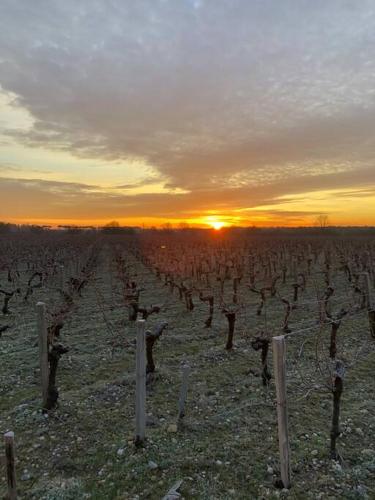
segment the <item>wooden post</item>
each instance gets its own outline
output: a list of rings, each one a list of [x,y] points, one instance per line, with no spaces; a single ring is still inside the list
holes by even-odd
[[[362,273],[364,277],[366,293],[366,301],[369,312],[370,311],[375,309],[374,298],[373,298],[371,282],[370,275],[368,272],[363,272],[365,273]]]
[[[366,301],[367,305],[369,322],[371,337],[375,339],[375,306],[373,297],[372,290],[370,275],[367,271],[363,275],[365,280],[366,296]]]
[[[145,320],[141,319],[136,321],[137,331],[136,360],[136,421],[135,444],[138,445],[142,444],[145,438],[146,416],[146,374],[145,351]]]
[[[47,405],[48,392],[49,374],[48,349],[48,337],[46,323],[45,313],[46,309],[45,307],[45,303],[39,301],[36,306],[37,312],[37,325],[39,348],[39,356],[41,377],[42,397],[42,403],[44,409]]]
[[[319,294],[317,299],[318,303],[319,315],[319,321],[320,325],[323,325],[326,319],[326,315],[325,304],[324,298]]]
[[[331,451],[331,459],[338,460],[340,456],[337,451],[336,442],[340,435],[339,423],[340,419],[340,410],[341,398],[343,390],[343,380],[345,372],[345,367],[341,361],[337,360],[335,364],[335,370],[333,374],[333,383],[332,387],[333,401],[332,426],[330,435],[331,439],[331,443],[330,447]]]
[[[7,474],[8,494],[7,498],[9,498],[9,500],[13,500],[17,498],[16,484],[15,463],[14,440],[14,432],[11,431],[4,434],[5,448],[5,457]]]
[[[110,287],[111,305],[114,309],[115,305],[114,295],[113,284],[113,273],[112,264],[110,260],[109,261],[109,268],[108,270]]]
[[[178,421],[180,421],[185,415],[185,406],[187,395],[188,383],[188,379],[190,371],[190,366],[187,364],[183,364],[181,368],[182,380],[179,399],[178,406]]]
[[[59,282],[60,280],[59,286],[62,291],[64,289],[65,275],[65,270],[64,265],[60,265]]]
[[[296,257],[292,257],[292,274],[291,272],[294,282],[295,283],[296,283],[298,279],[297,266],[297,262]]]
[[[276,388],[277,405],[278,431],[280,462],[281,478],[284,488],[290,488],[291,484],[290,473],[290,455],[288,429],[287,403],[286,388],[286,351],[285,336],[277,336],[273,338],[273,356],[274,372]]]

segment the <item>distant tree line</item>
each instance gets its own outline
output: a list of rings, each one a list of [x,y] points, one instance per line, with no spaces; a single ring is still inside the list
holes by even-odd
[[[202,228],[190,227],[186,224],[181,223],[175,229],[171,224],[166,223],[159,227],[149,227],[149,228],[129,226],[121,226],[117,221],[113,221],[103,226],[90,226],[60,225],[54,228],[48,225],[39,225],[15,224],[0,221],[0,235],[4,235],[14,233],[30,233],[34,234],[58,231],[73,235],[85,232],[93,232],[110,235],[133,235],[142,231],[146,232],[173,233],[183,233],[188,237],[194,235],[203,237],[213,231],[210,227],[206,229]],[[359,227],[355,226],[351,227],[341,227],[328,225],[328,219],[323,217],[316,220],[316,225],[308,227],[238,227],[234,226],[222,228],[220,232],[223,238],[240,237],[277,237],[281,238],[318,237],[322,237],[331,236],[338,237],[375,236],[375,227],[367,226]]]

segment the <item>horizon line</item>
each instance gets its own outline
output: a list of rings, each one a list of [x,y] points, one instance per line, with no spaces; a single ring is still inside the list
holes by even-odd
[[[215,231],[215,229],[208,225],[203,226],[186,223],[186,227],[181,227],[177,224],[167,223],[159,225],[122,225],[118,224],[114,225],[106,224],[102,225],[98,224],[89,225],[69,224],[60,224],[52,225],[48,224],[24,223],[17,223],[5,221],[0,221],[0,226],[27,227],[34,227],[53,230],[76,229],[128,229],[151,230],[182,230],[204,230]],[[285,226],[281,225],[270,226],[264,225],[249,225],[245,226],[233,224],[221,227],[219,231],[224,231],[232,229],[258,229],[267,230],[282,229],[286,230],[313,229],[323,231],[331,229],[375,229],[375,225],[330,225],[323,227],[316,225]]]

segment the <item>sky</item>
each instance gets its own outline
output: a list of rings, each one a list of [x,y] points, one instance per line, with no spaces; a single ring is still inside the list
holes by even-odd
[[[21,223],[78,224],[104,224],[115,219],[125,225],[160,225],[165,223],[209,226],[218,222],[229,225],[282,226],[313,225],[322,213],[335,225],[375,225],[375,1],[369,0],[110,0],[0,0],[0,220]]]

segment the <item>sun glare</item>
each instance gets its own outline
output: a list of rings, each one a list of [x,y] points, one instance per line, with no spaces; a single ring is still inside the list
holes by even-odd
[[[218,217],[211,215],[205,217],[203,217],[205,218],[201,221],[205,223],[205,225],[211,226],[215,231],[218,231],[224,227],[226,227],[228,225],[226,221],[220,220]]]
[[[217,230],[217,231],[224,227],[225,223],[218,221],[215,221],[211,222],[211,227],[212,225],[213,229]]]

